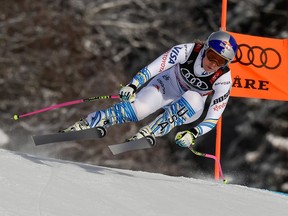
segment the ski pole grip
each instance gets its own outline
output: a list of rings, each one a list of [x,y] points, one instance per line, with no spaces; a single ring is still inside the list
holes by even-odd
[[[16,115],[16,113],[13,117],[14,120],[18,120],[19,119],[19,115]]]

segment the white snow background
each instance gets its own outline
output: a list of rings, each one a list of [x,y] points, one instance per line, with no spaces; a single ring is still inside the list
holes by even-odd
[[[288,195],[263,190],[250,188],[243,186],[228,184],[224,184],[220,182],[208,181],[183,177],[174,177],[160,174],[110,168],[46,158],[42,158],[27,154],[0,149],[0,216],[128,216],[168,216],[173,215],[190,216],[254,216],[258,215],[265,216],[288,216]],[[2,134],[0,140],[6,139]]]

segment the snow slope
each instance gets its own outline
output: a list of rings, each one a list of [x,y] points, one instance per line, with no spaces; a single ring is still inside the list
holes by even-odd
[[[0,149],[0,216],[93,216],[97,215],[106,216],[140,216],[183,215],[204,216],[208,215],[237,216],[259,215],[264,216],[288,216],[288,197],[283,195],[272,192],[240,186],[205,181],[181,177],[173,177],[159,174],[116,169],[45,158],[40,158],[25,154]]]

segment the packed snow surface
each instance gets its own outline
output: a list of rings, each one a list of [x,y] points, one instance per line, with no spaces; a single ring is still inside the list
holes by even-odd
[[[224,184],[220,182],[206,181],[183,177],[174,177],[160,174],[110,168],[45,158],[41,158],[30,155],[9,151],[1,149],[0,154],[0,216],[93,216],[97,215],[104,216],[157,216],[178,215],[209,216],[213,215],[226,216],[288,216],[288,197],[283,194],[236,185]]]

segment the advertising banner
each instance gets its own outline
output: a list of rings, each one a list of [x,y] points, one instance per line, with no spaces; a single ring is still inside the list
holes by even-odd
[[[234,36],[239,47],[235,58],[229,66],[232,72],[232,79],[233,85],[231,93],[231,96],[238,97],[257,98],[273,100],[279,100],[288,101],[288,39],[275,39],[228,32]]]

